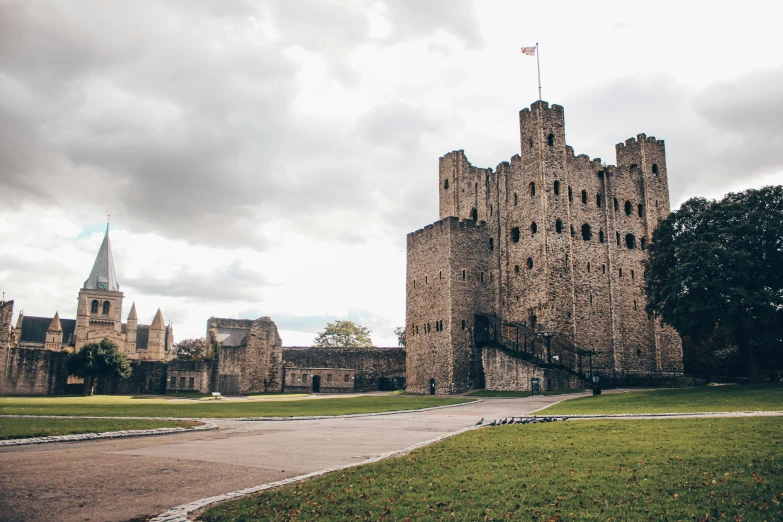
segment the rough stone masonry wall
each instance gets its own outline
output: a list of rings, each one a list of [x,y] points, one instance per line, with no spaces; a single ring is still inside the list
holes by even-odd
[[[406,390],[413,393],[429,393],[430,380],[434,378],[437,394],[448,394],[452,375],[452,342],[450,337],[451,303],[449,288],[450,281],[449,248],[451,229],[450,220],[436,222],[407,236],[406,323],[406,367]],[[438,323],[444,321],[444,331],[439,331]]]
[[[210,393],[213,389],[211,380],[212,378],[213,366],[217,366],[217,361],[212,360],[202,361],[189,361],[173,360],[168,364],[166,380],[166,391],[195,391],[201,393]],[[188,386],[190,377],[194,379],[194,385],[192,389]],[[185,378],[185,386],[180,386],[180,378]],[[175,378],[173,386],[171,379]]]
[[[159,361],[131,361],[132,373],[130,377],[126,379],[122,379],[112,378],[108,379],[102,378],[97,379],[96,386],[96,393],[101,394],[117,394],[121,395],[140,394],[165,394],[166,390],[167,367],[167,363]]]
[[[531,391],[531,378],[538,378],[541,391],[578,388],[583,386],[581,379],[567,372],[554,369],[544,369],[537,366],[515,356],[510,352],[497,348],[485,347],[483,351],[483,359],[486,373],[487,384],[486,389],[501,391]]]
[[[310,393],[313,388],[313,377],[320,377],[320,385],[319,393],[350,393],[355,391],[355,370],[351,369],[337,368],[293,368],[285,367],[284,371],[285,379],[284,391],[288,393]]]
[[[309,348],[283,347],[283,365],[300,368],[342,368],[355,370],[355,390],[361,392],[378,390],[380,378],[406,378],[406,350],[402,348]],[[291,391],[287,384],[286,391]]]
[[[68,353],[64,352],[38,349],[12,348],[6,348],[4,362],[2,377],[0,381],[0,395],[60,395],[65,393],[68,374],[66,364]]]

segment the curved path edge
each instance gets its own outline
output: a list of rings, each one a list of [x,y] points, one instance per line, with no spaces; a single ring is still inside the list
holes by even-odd
[[[473,426],[421,442],[400,450],[384,453],[360,462],[351,463],[317,471],[278,481],[268,483],[211,497],[204,498],[174,507],[152,518],[149,522],[191,522],[190,515],[213,504],[225,501],[232,500],[264,491],[281,487],[327,474],[333,472],[373,463],[392,457],[406,454],[418,449],[472,430],[479,429],[485,426]]]
[[[679,412],[641,413],[597,414],[560,414],[536,415],[549,407],[546,407],[529,413],[524,416],[533,418],[538,417],[544,417],[556,419],[600,419],[627,418],[631,419],[635,418],[684,417],[730,417],[753,416],[783,416],[783,411],[778,410],[760,411],[755,411],[751,410],[745,411],[703,412]]]
[[[0,448],[5,447],[25,445],[68,442],[80,442],[96,440],[152,436],[205,431],[219,429],[216,424],[205,422],[203,425],[191,427],[159,428],[144,430],[125,430],[108,432],[92,433],[86,433],[66,435],[41,437],[33,437],[17,439],[0,440]]]

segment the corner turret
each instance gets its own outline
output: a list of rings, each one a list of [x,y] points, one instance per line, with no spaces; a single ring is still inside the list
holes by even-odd
[[[44,349],[49,350],[58,351],[62,349],[62,345],[63,331],[58,311],[56,313],[49,325],[47,329]]]

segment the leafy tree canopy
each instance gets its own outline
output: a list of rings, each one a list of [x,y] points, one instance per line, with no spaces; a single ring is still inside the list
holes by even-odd
[[[736,350],[737,355],[750,369],[764,367],[771,370],[783,368],[783,202],[783,186],[767,187],[729,194],[719,201],[695,198],[689,200],[660,223],[653,236],[645,276],[648,298],[647,309],[697,344],[709,343],[712,350]]]
[[[406,346],[406,331],[405,327],[399,327],[395,328],[394,332],[398,339],[398,346]]]
[[[207,355],[207,344],[205,338],[186,338],[175,344],[176,355],[177,359],[184,360],[199,360],[204,359]]]
[[[105,337],[98,343],[89,343],[83,346],[80,350],[69,357],[67,364],[69,373],[81,378],[108,377],[126,378],[130,376],[132,371],[129,359],[125,354],[121,353],[116,345]]]
[[[370,338],[370,330],[351,321],[337,321],[327,323],[323,332],[319,332],[313,343],[314,347],[355,347],[363,348],[372,346],[372,342]]]

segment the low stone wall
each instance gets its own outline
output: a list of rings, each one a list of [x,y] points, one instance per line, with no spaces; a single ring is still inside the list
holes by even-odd
[[[117,394],[121,395],[136,394],[165,394],[166,390],[166,385],[167,363],[159,361],[131,361],[132,373],[130,377],[126,379],[122,379],[110,378],[112,379],[98,378],[96,385],[96,393],[101,394]]]
[[[553,369],[544,369],[516,356],[511,352],[499,348],[485,347],[482,353],[485,376],[485,389],[496,391],[531,391],[531,378],[538,378],[541,391],[580,388],[584,385],[580,378],[565,371]]]
[[[48,350],[19,348],[6,348],[2,349],[4,357],[0,358],[4,365],[0,370],[0,395],[60,395],[65,394],[68,374],[66,366],[68,353]]]
[[[355,369],[354,391],[360,392],[379,390],[380,379],[404,379],[406,372],[406,357],[404,348],[323,348],[301,347],[283,347],[283,357],[284,365],[288,367],[305,368],[334,368]],[[285,391],[291,391],[287,386]]]
[[[350,393],[355,391],[355,370],[351,369],[337,368],[299,368],[285,367],[284,370],[285,379],[284,384],[284,392],[291,393],[309,393],[315,391],[314,386],[314,377],[319,379],[319,393]]]
[[[168,363],[167,374],[167,383],[166,388],[167,392],[187,391],[191,392],[208,393],[213,391],[212,380],[213,366],[217,367],[217,362],[212,360],[202,361],[189,361],[175,360]]]

